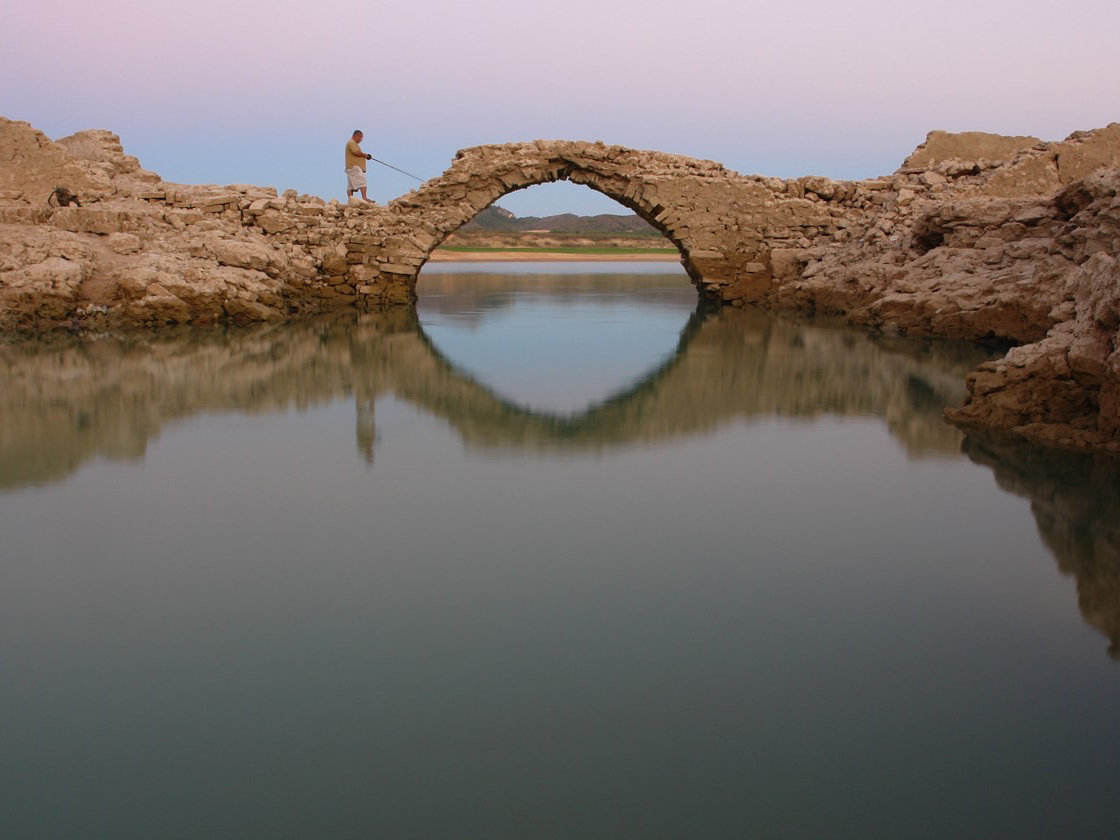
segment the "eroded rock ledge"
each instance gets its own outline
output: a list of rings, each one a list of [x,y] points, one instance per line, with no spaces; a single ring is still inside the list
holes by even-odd
[[[1120,123],[1048,144],[1035,138],[932,132],[894,175],[861,181],[837,181],[815,176],[787,180],[736,174],[715,163],[594,143],[543,142],[486,146],[462,151],[445,174],[385,207],[358,208],[252,185],[190,186],[164,182],[125,153],[115,134],[89,130],[53,142],[29,125],[0,118],[0,331],[271,320],[338,307],[376,308],[413,303],[416,275],[435,247],[479,211],[512,189],[564,178],[613,196],[659,228],[677,247],[700,294],[726,303],[843,314],[853,322],[882,330],[971,339],[1002,339],[1018,344],[1001,360],[983,365],[968,377],[968,402],[948,415],[954,423],[992,428],[1063,446],[1120,451]],[[46,198],[60,184],[81,196],[83,207],[49,208]]]

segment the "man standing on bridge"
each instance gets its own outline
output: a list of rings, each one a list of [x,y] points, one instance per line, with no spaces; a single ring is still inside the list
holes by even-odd
[[[370,203],[367,193],[366,161],[372,159],[372,155],[366,153],[361,149],[360,144],[364,136],[362,130],[354,130],[351,139],[347,141],[345,149],[345,170],[347,178],[347,197],[350,201],[356,191],[360,191],[363,201]]]

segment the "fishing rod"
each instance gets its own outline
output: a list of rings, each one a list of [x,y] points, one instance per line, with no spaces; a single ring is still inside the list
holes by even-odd
[[[385,162],[371,156],[370,160],[374,161],[414,179],[424,184],[424,180],[425,180]]]

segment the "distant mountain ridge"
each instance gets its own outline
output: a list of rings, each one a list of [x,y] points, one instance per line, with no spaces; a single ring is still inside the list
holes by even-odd
[[[493,205],[478,214],[473,220],[463,226],[461,230],[475,230],[509,232],[542,231],[557,233],[592,233],[646,235],[660,235],[655,229],[635,214],[601,214],[593,216],[581,216],[569,213],[542,217],[527,217],[519,218],[509,211],[497,205]]]

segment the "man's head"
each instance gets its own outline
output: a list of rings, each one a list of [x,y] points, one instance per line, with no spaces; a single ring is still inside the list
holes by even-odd
[[[355,130],[352,135],[352,138],[357,142],[361,142],[364,136],[363,132],[360,130]]]

